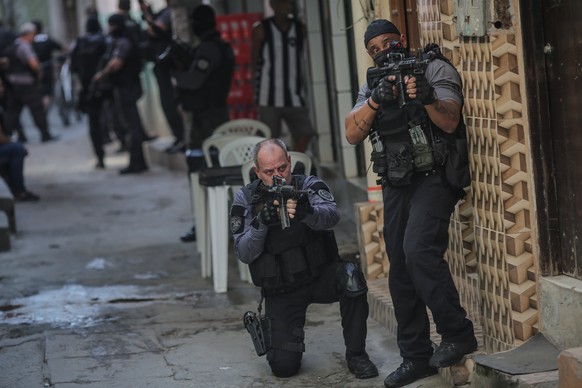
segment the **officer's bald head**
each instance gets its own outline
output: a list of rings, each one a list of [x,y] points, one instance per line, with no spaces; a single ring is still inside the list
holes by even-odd
[[[271,152],[279,150],[283,150],[285,156],[288,156],[286,144],[280,139],[276,138],[271,138],[262,141],[256,144],[254,148],[252,153],[253,159],[255,166],[259,167],[259,161],[260,157],[263,152]]]
[[[291,172],[291,165],[290,158],[285,145],[280,139],[268,139],[263,141],[262,141],[255,146],[253,153],[254,163],[255,163],[254,170],[258,178],[266,185],[271,185],[273,182],[272,176],[276,175],[280,176],[290,182],[292,177]]]

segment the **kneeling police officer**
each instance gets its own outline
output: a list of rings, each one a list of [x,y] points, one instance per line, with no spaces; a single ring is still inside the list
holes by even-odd
[[[251,276],[254,284],[262,289],[270,332],[263,334],[271,340],[266,350],[267,358],[272,371],[278,377],[291,377],[299,371],[304,350],[304,330],[307,308],[312,303],[332,303],[339,300],[348,369],[358,378],[363,379],[378,376],[378,370],[370,360],[365,349],[368,316],[367,287],[363,274],[355,263],[340,260],[334,235],[330,229],[339,221],[340,213],[327,185],[315,176],[291,175],[291,161],[284,143],[278,139],[267,139],[257,144],[253,150],[254,170],[258,179],[236,192],[231,210],[231,229],[234,239],[235,252],[240,260],[249,265]],[[290,222],[281,224],[286,211]],[[277,196],[283,191],[290,196]],[[281,213],[280,205],[285,207]]]

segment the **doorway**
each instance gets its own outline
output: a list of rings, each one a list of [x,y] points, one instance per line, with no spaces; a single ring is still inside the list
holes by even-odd
[[[524,49],[529,100],[528,104],[532,113],[530,122],[534,155],[540,155],[533,160],[536,167],[536,181],[540,252],[540,273],[545,276],[563,274],[582,280],[582,132],[580,127],[582,120],[582,66],[582,44],[579,39],[582,34],[582,27],[579,22],[582,15],[582,2],[574,0],[541,0],[541,7],[521,0]]]

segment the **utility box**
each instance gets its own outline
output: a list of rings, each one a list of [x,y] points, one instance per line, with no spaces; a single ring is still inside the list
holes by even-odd
[[[489,2],[491,0],[454,0],[455,9],[454,9],[457,33],[462,36],[471,37],[479,37],[487,35]]]

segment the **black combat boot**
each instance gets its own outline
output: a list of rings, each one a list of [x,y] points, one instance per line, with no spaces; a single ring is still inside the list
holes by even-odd
[[[461,342],[450,342],[443,340],[432,356],[429,361],[430,366],[437,368],[442,368],[451,366],[462,360],[464,356],[477,350],[478,344],[476,339],[473,336],[471,339]]]
[[[427,362],[413,362],[409,360],[405,360],[397,369],[386,377],[384,381],[385,388],[395,388],[410,384],[417,380],[434,375],[438,373],[437,369],[429,366]]]
[[[360,353],[353,353],[348,351],[346,354],[346,359],[349,371],[355,375],[359,379],[365,379],[374,377],[378,376],[378,371],[376,366],[371,362],[367,353],[366,352]]]

